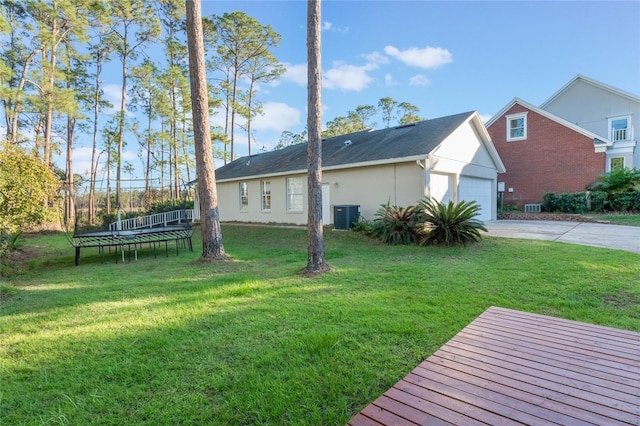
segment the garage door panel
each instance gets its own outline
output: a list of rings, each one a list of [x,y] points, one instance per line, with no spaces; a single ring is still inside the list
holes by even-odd
[[[481,208],[477,219],[485,221],[492,219],[492,180],[465,176],[461,176],[458,191],[458,201],[475,201]]]

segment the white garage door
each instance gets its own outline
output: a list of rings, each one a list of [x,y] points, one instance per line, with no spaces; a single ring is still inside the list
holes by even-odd
[[[492,219],[491,215],[492,209],[492,181],[488,179],[484,179],[465,176],[461,176],[459,185],[458,198],[459,201],[475,201],[481,207],[480,214],[476,218],[484,221]]]

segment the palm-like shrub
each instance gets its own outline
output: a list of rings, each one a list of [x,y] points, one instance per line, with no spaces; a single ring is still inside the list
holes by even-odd
[[[388,203],[381,206],[375,214],[371,235],[372,237],[377,238],[388,244],[411,244],[419,241],[418,225],[421,220],[421,215],[419,210],[414,206],[409,206],[405,208],[391,205]]]
[[[487,231],[482,222],[474,218],[479,215],[479,212],[481,207],[473,201],[464,201],[457,203],[450,201],[446,204],[441,203],[435,200],[423,199],[418,205],[423,222],[418,231],[420,235],[419,244],[424,245],[441,245],[450,246],[460,244],[465,245],[470,242],[475,242],[481,239],[480,230]]]

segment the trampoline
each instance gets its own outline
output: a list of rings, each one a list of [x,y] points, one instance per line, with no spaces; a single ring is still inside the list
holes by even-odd
[[[97,247],[104,263],[105,255],[105,248],[110,249],[115,248],[115,261],[118,262],[118,258],[121,257],[123,262],[125,261],[125,251],[130,261],[132,252],[136,261],[138,253],[138,248],[142,248],[146,244],[153,247],[154,251],[154,256],[157,256],[157,246],[161,246],[164,242],[165,253],[168,258],[169,250],[169,242],[175,242],[176,254],[178,256],[180,245],[186,247],[193,252],[192,239],[193,229],[188,225],[170,226],[129,230],[92,232],[80,234],[74,234],[72,238],[72,243],[75,248],[75,265],[79,265],[80,251],[81,248]]]

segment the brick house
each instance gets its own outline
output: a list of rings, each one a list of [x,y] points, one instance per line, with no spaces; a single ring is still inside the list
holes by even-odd
[[[498,190],[504,190],[504,205],[523,209],[525,204],[536,204],[542,202],[544,194],[550,192],[574,192],[581,191],[605,172],[606,155],[602,148],[608,142],[597,135],[520,99],[515,98],[485,124],[496,148],[505,166],[506,172],[498,176]]]
[[[498,183],[499,191],[504,186],[504,206],[515,206],[522,209],[524,205],[542,203],[544,193],[551,192],[561,193],[582,191],[602,174],[621,167],[640,168],[640,149],[637,149],[634,128],[640,126],[640,97],[578,74],[539,107],[534,106],[516,97],[485,124],[497,150],[508,172],[499,176]]]

